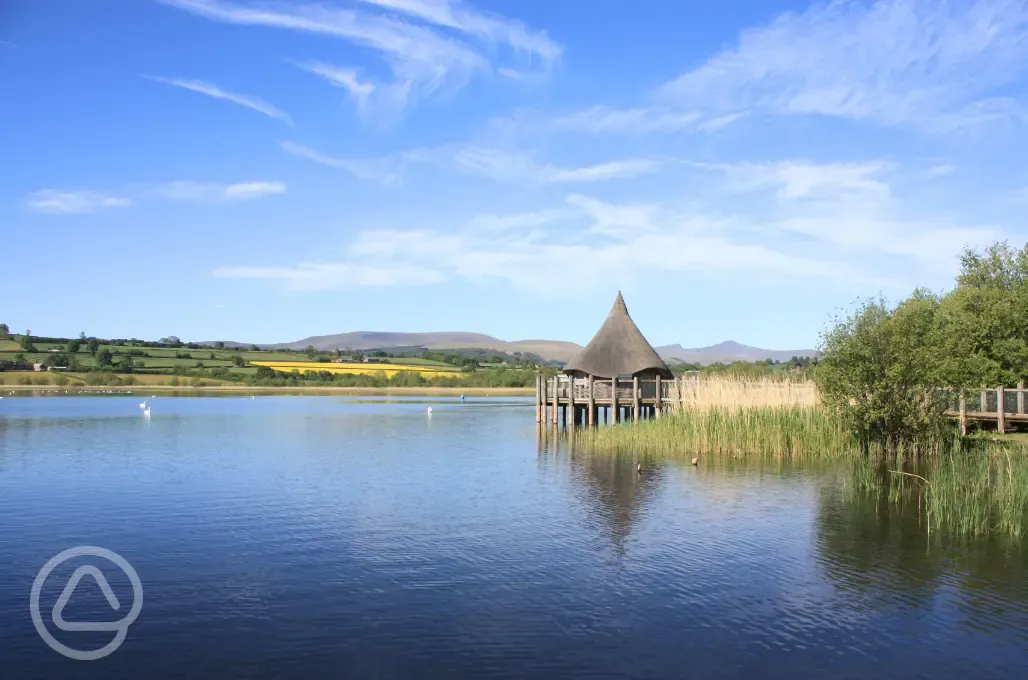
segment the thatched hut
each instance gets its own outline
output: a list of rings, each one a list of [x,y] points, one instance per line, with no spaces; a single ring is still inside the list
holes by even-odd
[[[631,319],[622,296],[619,291],[612,309],[600,329],[586,347],[566,364],[563,373],[576,377],[592,377],[602,379],[639,377],[652,379],[658,376],[669,379],[674,376]]]

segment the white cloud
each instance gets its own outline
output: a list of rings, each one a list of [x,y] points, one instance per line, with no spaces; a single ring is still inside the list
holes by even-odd
[[[53,214],[81,214],[98,212],[105,209],[130,206],[133,202],[128,198],[90,190],[64,190],[46,189],[30,193],[26,200],[27,207],[38,212]]]
[[[612,132],[620,132],[640,134],[674,132],[694,127],[702,117],[700,113],[676,111],[666,106],[619,109],[607,106],[594,106],[589,108],[554,117],[549,126],[559,131],[597,134]]]
[[[838,200],[849,197],[877,200],[889,198],[890,187],[877,176],[890,169],[890,165],[883,162],[845,163],[816,163],[799,160],[769,163],[708,164],[694,163],[690,165],[723,171],[726,181],[725,188],[731,191],[745,192],[775,189],[779,198],[784,200],[803,199]]]
[[[1010,115],[1015,105],[1009,100],[991,98],[993,91],[1023,76],[1028,66],[1028,5],[1013,0],[880,0],[873,2],[838,1],[813,5],[803,13],[784,13],[767,26],[744,31],[734,47],[726,49],[663,87],[661,94],[667,102],[711,116],[754,112],[786,115],[815,114],[876,122],[887,125],[912,125],[936,132]]]
[[[562,209],[547,209],[532,212],[520,213],[506,215],[484,214],[477,215],[467,222],[467,226],[474,231],[513,231],[534,228],[557,222],[569,220],[579,215],[577,211]]]
[[[660,169],[661,163],[653,159],[627,159],[571,169],[557,170],[550,175],[548,181],[553,182],[586,182],[601,181],[618,178],[624,178],[653,173]]]
[[[225,90],[216,85],[200,81],[152,76],[143,76],[152,81],[168,84],[203,94],[218,99],[225,100],[261,113],[269,117],[280,120],[292,126],[294,121],[287,113],[268,103],[254,97],[233,93]]]
[[[428,96],[443,89],[457,89],[467,83],[473,74],[491,72],[490,51],[432,27],[444,27],[495,46],[500,43],[509,45],[517,55],[536,57],[547,70],[560,53],[560,47],[541,32],[531,31],[521,23],[475,11],[458,2],[407,0],[367,0],[363,5],[387,11],[380,14],[353,9],[298,2],[277,2],[249,3],[218,0],[158,0],[164,4],[216,21],[240,25],[271,27],[337,37],[378,52],[392,72],[393,82],[375,85],[368,97],[389,108],[400,109],[419,96]],[[400,18],[398,13],[422,21],[421,26]]]
[[[121,191],[118,195],[94,190],[58,190],[50,189],[33,192],[26,198],[26,205],[33,211],[56,214],[80,214],[97,212],[108,208],[123,207],[153,199],[179,201],[192,201],[217,200],[234,201],[254,199],[263,196],[282,194],[286,192],[286,184],[276,181],[258,181],[224,184],[179,180],[159,184],[139,186]]]
[[[354,68],[334,66],[320,62],[311,62],[297,63],[298,67],[309,72],[320,76],[332,84],[336,86],[345,88],[357,102],[359,109],[364,109],[375,88],[375,84],[360,79],[358,70]]]
[[[489,179],[499,183],[549,184],[554,183],[586,183],[633,177],[658,171],[664,162],[657,159],[627,159],[571,168],[561,167],[538,161],[534,152],[465,145],[455,145],[430,149],[413,149],[383,157],[358,159],[331,156],[305,146],[290,142],[284,142],[280,145],[288,153],[305,158],[320,164],[346,171],[361,179],[387,184],[400,183],[405,172],[413,165],[431,165]]]
[[[304,292],[345,289],[354,287],[405,286],[428,285],[442,280],[443,274],[430,268],[421,266],[380,266],[356,263],[323,263],[309,262],[290,267],[222,267],[215,270],[214,275],[220,278],[274,280],[284,282],[289,289]]]

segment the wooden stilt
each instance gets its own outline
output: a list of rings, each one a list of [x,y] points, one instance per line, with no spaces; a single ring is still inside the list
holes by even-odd
[[[640,399],[639,380],[638,376],[633,376],[633,404],[632,408],[633,412],[633,421],[637,423],[639,419]]]
[[[654,415],[657,420],[661,417],[662,395],[662,387],[661,376],[657,375],[655,380],[656,398],[654,410]]]
[[[542,421],[542,416],[540,411],[540,407],[543,400],[541,397],[541,375],[537,374],[535,382],[536,418],[536,422],[539,423]]]
[[[552,424],[556,425],[558,421],[558,413],[557,413],[559,401],[559,382],[558,377],[555,376],[552,380],[553,385],[552,404]]]
[[[1005,418],[1004,387],[1001,386],[996,389],[997,401],[997,417],[998,431],[1001,435],[1005,433]]]
[[[618,380],[616,376],[611,379],[611,420],[613,421],[617,419],[617,413],[616,413],[618,405],[617,400],[617,388]],[[612,421],[610,425],[614,425]]]
[[[983,388],[981,392],[980,399],[980,407],[979,411],[982,413],[987,413],[987,391]]]
[[[577,425],[576,418],[576,410],[574,394],[575,378],[571,376],[569,377],[568,394],[568,407],[571,414],[570,425],[572,428]]]
[[[595,408],[596,410],[594,392],[594,377],[590,375],[588,379],[588,425],[591,426],[595,425],[595,419],[596,415]]]
[[[1017,413],[1021,415],[1025,414],[1025,404],[1024,381],[1018,383],[1017,390]]]

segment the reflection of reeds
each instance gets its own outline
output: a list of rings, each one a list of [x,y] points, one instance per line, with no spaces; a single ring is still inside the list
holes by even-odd
[[[901,457],[889,459],[863,458],[856,460],[848,480],[849,488],[860,495],[869,494],[890,505],[903,506],[916,505],[932,532],[941,531],[964,537],[975,537],[993,534],[1021,537],[1028,526],[1028,447],[996,443],[976,450],[924,460],[915,467]],[[912,467],[917,471],[916,476],[905,469]]]
[[[814,383],[809,381],[797,382],[786,380],[765,379],[757,380],[743,380],[719,377],[682,380],[682,392],[675,406],[690,409],[715,409],[816,407],[820,405],[820,399]]]
[[[837,420],[828,418],[820,408],[795,406],[787,407],[758,406],[725,408],[710,404],[703,408],[685,408],[662,419],[610,428],[600,427],[583,433],[583,444],[593,450],[607,453],[686,458],[698,454],[724,454],[827,459],[854,452],[856,448],[851,435]]]

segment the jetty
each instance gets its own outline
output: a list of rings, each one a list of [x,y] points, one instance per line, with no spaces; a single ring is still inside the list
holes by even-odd
[[[959,420],[962,435],[966,435],[968,423],[974,421],[995,422],[999,433],[1005,433],[1009,424],[1028,424],[1028,415],[1026,411],[1025,396],[1026,392],[1024,382],[1020,382],[1015,388],[998,387],[994,388],[983,388],[980,392],[969,399],[966,394],[960,395],[957,407],[949,410],[947,414]]]

